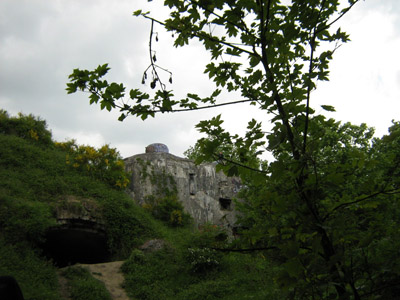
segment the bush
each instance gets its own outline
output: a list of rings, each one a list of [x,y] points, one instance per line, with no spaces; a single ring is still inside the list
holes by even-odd
[[[191,216],[185,212],[182,204],[178,200],[176,194],[160,198],[156,198],[155,196],[151,195],[147,196],[145,200],[144,208],[151,212],[154,217],[173,227],[183,226],[187,225],[191,223]]]
[[[142,243],[148,238],[154,236],[154,226],[149,215],[139,206],[135,205],[128,197],[128,196],[118,191],[114,191],[114,193],[108,193],[102,203],[103,217],[105,221],[108,243],[111,251],[118,259],[125,258],[129,255],[134,247],[138,247]]]
[[[66,156],[66,164],[80,172],[102,181],[117,189],[125,189],[129,183],[129,174],[125,170],[123,161],[116,149],[110,148],[107,144],[98,149],[90,146],[77,145],[74,140],[70,141],[61,143],[57,142],[54,144],[59,148],[64,150],[68,153]]]
[[[112,299],[108,291],[105,287],[103,283],[96,279],[92,277],[91,273],[87,269],[80,267],[69,267],[62,272],[63,276],[68,279],[69,290],[72,300],[110,300]]]
[[[196,273],[203,273],[217,269],[220,265],[220,262],[222,255],[215,250],[208,248],[188,248],[187,260],[191,267],[191,270]]]
[[[8,135],[15,135],[28,140],[37,142],[40,144],[48,146],[53,144],[51,132],[47,130],[47,126],[46,121],[32,115],[25,115],[21,113],[18,114],[18,117],[10,117],[5,110],[0,110],[0,133]]]
[[[139,250],[134,250],[128,260],[126,260],[121,269],[125,274],[125,287],[129,296],[135,299],[148,300],[171,299],[175,299],[174,296],[182,286],[182,281],[187,280],[186,272],[183,268],[185,263],[180,259],[178,252],[169,248],[164,248],[162,250],[146,254]]]
[[[203,280],[197,283],[191,285],[186,289],[185,289],[177,295],[176,299],[180,299],[201,300],[232,299],[232,293],[234,293],[234,287],[227,281],[220,281],[214,279],[210,280]]]
[[[199,230],[193,234],[189,240],[189,244],[191,247],[206,248],[214,247],[223,248],[226,244],[228,240],[228,235],[223,227],[216,225],[207,223],[200,226]]]

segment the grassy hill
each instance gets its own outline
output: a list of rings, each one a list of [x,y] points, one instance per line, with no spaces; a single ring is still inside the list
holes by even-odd
[[[131,299],[281,299],[269,275],[274,269],[261,255],[216,251],[211,248],[224,248],[227,244],[222,232],[213,226],[205,226],[200,232],[189,225],[173,227],[153,218],[149,212],[133,203],[123,190],[118,154],[107,148],[100,158],[101,150],[93,151],[91,147],[79,147],[72,142],[61,145],[53,141],[44,121],[32,116],[11,117],[4,111],[0,111],[0,275],[11,275],[16,278],[22,289],[25,299],[61,299],[57,277],[57,268],[52,260],[45,256],[42,248],[48,229],[56,226],[55,207],[59,200],[66,196],[94,200],[101,209],[105,223],[107,242],[113,260],[126,260],[122,268],[125,275],[125,288]],[[107,295],[94,293],[96,282],[90,275],[80,270],[67,272],[71,283],[71,288],[75,288],[74,299],[109,299]],[[166,242],[163,250],[147,253],[137,248],[145,242],[157,238]],[[90,160],[84,161],[85,153],[91,154]],[[109,167],[114,158],[116,168]]]

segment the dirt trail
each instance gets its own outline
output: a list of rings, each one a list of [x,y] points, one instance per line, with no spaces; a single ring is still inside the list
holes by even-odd
[[[125,290],[121,287],[124,280],[123,274],[120,270],[123,261],[116,261],[114,262],[94,264],[78,264],[75,266],[81,266],[88,269],[92,274],[92,276],[104,283],[107,289],[110,293],[113,300],[129,300],[128,295],[127,297]],[[61,287],[63,283],[60,281]]]

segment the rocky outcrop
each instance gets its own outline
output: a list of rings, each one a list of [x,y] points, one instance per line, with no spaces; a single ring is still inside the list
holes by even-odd
[[[216,163],[211,163],[196,165],[190,160],[178,157],[166,152],[148,151],[148,153],[139,154],[125,159],[125,164],[126,170],[132,174],[129,192],[132,198],[139,204],[144,204],[148,195],[162,195],[168,193],[176,193],[180,202],[182,203],[185,209],[193,218],[196,225],[208,223],[222,226],[230,229],[236,221],[236,217],[233,200],[236,196],[240,188],[240,182],[238,178],[228,177],[222,172],[216,172]],[[148,146],[147,149],[154,149],[152,147]]]
[[[162,250],[167,245],[165,241],[166,240],[158,239],[151,239],[153,240],[149,240],[146,242],[141,246],[138,248],[141,250],[145,253],[150,253]]]

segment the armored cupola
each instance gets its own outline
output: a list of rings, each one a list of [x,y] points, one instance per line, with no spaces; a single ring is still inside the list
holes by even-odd
[[[145,148],[145,152],[148,153],[169,153],[169,149],[168,148],[165,144],[159,143],[155,143],[151,144]]]

